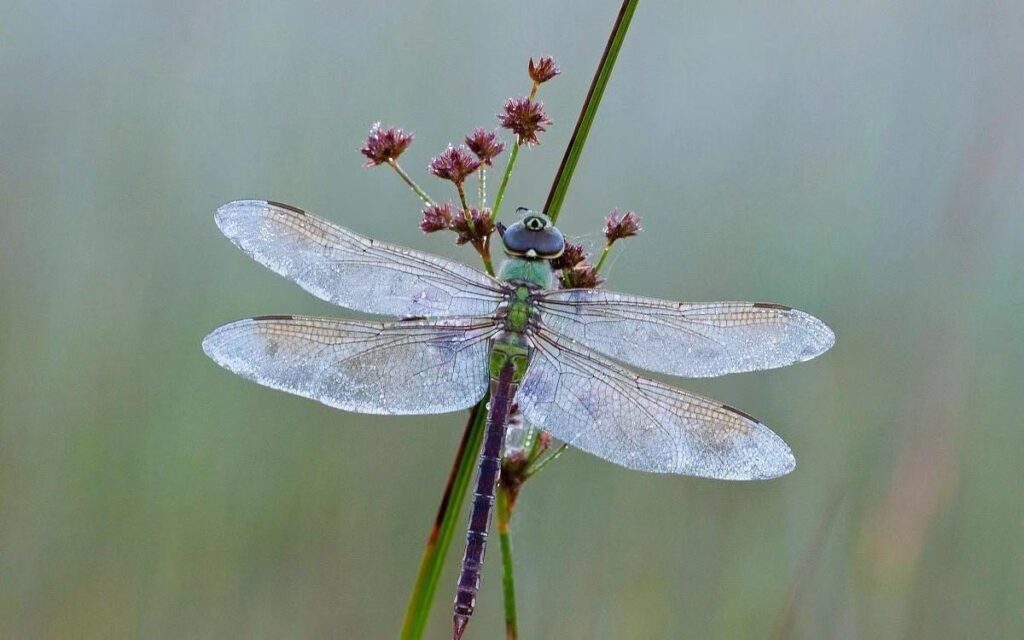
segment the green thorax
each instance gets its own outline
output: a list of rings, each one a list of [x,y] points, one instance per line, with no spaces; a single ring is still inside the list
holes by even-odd
[[[514,366],[513,381],[517,384],[525,374],[529,358],[529,348],[524,335],[532,316],[535,312],[533,303],[530,299],[532,291],[549,288],[554,280],[547,260],[510,257],[502,264],[498,276],[503,280],[517,285],[508,300],[503,314],[505,330],[495,337],[492,346],[489,365],[491,376],[495,379],[504,365],[510,361]]]
[[[508,331],[519,333],[525,331],[531,315],[534,311],[530,298],[532,290],[551,288],[553,277],[547,260],[539,259],[526,259],[515,257],[509,257],[502,265],[499,271],[499,277],[503,280],[518,285],[508,301],[505,316],[505,326]]]
[[[526,329],[533,311],[533,306],[529,299],[531,288],[525,284],[519,284],[508,301],[503,314],[504,325],[506,330],[513,333],[522,334]]]
[[[531,284],[541,289],[551,289],[553,284],[553,275],[548,260],[540,259],[528,259],[511,256],[504,261],[499,270],[498,277],[502,280],[509,282],[523,282]]]

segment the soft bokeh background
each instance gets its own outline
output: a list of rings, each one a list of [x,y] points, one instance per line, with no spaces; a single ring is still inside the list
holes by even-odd
[[[187,2],[7,2],[0,34],[0,638],[394,638],[465,416],[393,418],[353,416],[250,384],[212,365],[198,347],[206,331],[233,318],[270,313],[340,313],[249,260],[220,236],[211,219],[216,205],[240,197],[269,197],[302,206],[366,234],[470,261],[474,255],[417,230],[418,203],[389,170],[363,168],[356,150],[373,120],[407,126],[418,138],[402,162],[436,194],[448,195],[423,169],[431,155],[478,124],[489,125],[505,97],[527,91],[527,57],[551,52],[565,71],[541,93],[557,125],[521,159],[508,202],[541,205],[614,16],[617,3]],[[719,2],[644,0],[638,11],[560,222],[567,233],[597,245],[600,220],[612,206],[637,210],[648,233],[623,245],[609,271],[611,288],[676,299],[755,299],[789,303],[826,319],[839,335],[837,347],[817,361],[780,371],[684,384],[759,415],[790,442],[800,462],[792,476],[765,484],[737,484],[637,474],[573,451],[526,487],[514,522],[523,638],[1024,638],[1024,432],[1021,415],[1024,206],[1024,5],[1015,1]],[[493,550],[471,638],[501,635],[497,550]],[[441,583],[428,637],[446,638],[458,550]]]

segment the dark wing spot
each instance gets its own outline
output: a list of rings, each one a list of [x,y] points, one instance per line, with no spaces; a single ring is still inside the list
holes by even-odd
[[[255,321],[265,321],[288,320],[293,320],[295,316],[291,315],[264,315],[266,316],[253,317],[252,320]]]
[[[793,309],[790,307],[785,305],[773,303],[768,303],[758,302],[752,304],[753,308],[775,309],[785,311],[790,311]]]
[[[274,201],[267,201],[268,204],[274,206],[288,210],[296,213],[302,215],[306,215],[305,211],[296,207],[286,204]]]
[[[756,423],[760,423],[760,421],[749,414],[741,410],[726,404],[722,404],[721,407],[726,410],[733,412],[751,421]]]

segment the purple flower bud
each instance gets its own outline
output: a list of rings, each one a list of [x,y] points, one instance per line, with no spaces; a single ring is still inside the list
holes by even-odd
[[[482,128],[478,128],[465,138],[465,142],[468,147],[479,159],[485,165],[492,166],[492,162],[505,148],[507,144],[498,138],[496,130],[492,132],[487,132]]]
[[[428,166],[429,172],[437,177],[451,181],[458,185],[479,168],[481,163],[465,146],[454,147],[450,145],[447,149],[433,158]]]
[[[527,97],[523,98],[509,98],[505,103],[503,113],[498,114],[498,118],[502,127],[510,130],[518,136],[520,143],[532,145],[539,144],[537,134],[546,130],[545,126],[553,123],[546,115],[542,103],[532,101]]]
[[[452,228],[453,218],[454,217],[452,204],[448,201],[440,205],[429,205],[423,209],[423,217],[420,224],[420,229],[425,233],[431,233]]]
[[[465,216],[465,212],[453,214],[451,229],[458,234],[455,244],[462,245],[489,236],[495,229],[494,223],[491,218],[491,211],[487,209],[480,209],[470,208],[470,220]]]
[[[562,255],[550,261],[550,267],[554,270],[572,269],[587,259],[587,254],[584,245],[566,242]]]
[[[410,146],[415,136],[396,127],[382,129],[379,122],[372,126],[366,141],[360,151],[368,160],[365,166],[376,166],[386,163],[390,160],[395,160]]]
[[[537,84],[541,84],[551,79],[560,74],[560,69],[551,56],[543,56],[535,63],[531,56],[528,66],[528,72],[532,80]]]
[[[633,211],[628,211],[624,214],[620,214],[618,210],[613,210],[605,220],[604,229],[604,234],[609,244],[615,242],[616,240],[637,235],[642,230],[639,217]]]
[[[590,263],[583,262],[568,271],[568,288],[597,288],[605,281],[598,276],[598,273]]]

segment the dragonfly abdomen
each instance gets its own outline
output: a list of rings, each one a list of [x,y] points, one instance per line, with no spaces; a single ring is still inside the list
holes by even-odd
[[[495,499],[495,494],[500,476],[500,459],[505,433],[505,427],[512,401],[518,387],[518,375],[516,358],[506,358],[497,375],[491,382],[491,396],[486,429],[467,535],[466,547],[454,602],[454,639],[459,640],[475,607],[476,596],[479,590],[481,571],[485,553],[489,526]]]

